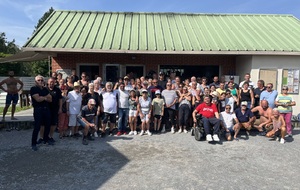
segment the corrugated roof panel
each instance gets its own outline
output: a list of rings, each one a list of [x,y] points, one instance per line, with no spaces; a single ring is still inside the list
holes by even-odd
[[[160,16],[156,14],[154,14],[153,17],[154,26],[155,30],[155,33],[154,33],[156,41],[156,45],[157,51],[165,51],[165,40],[162,29],[161,20]]]
[[[58,49],[61,50],[80,49],[83,51],[87,51],[91,50],[95,52],[120,50],[145,52],[149,51],[153,52],[176,51],[180,52],[185,51],[257,51],[272,52],[276,51],[281,52],[300,52],[300,21],[296,18],[290,15],[235,14],[191,14],[169,13],[135,13],[113,12],[67,11],[55,11],[23,47],[26,48],[32,48],[42,52],[44,47],[49,51]]]
[[[154,50],[156,51],[157,50],[156,43],[156,37],[155,35],[156,31],[154,26],[153,17],[154,19],[153,14],[148,14],[146,15],[147,31],[147,49]]]
[[[123,29],[121,45],[120,49],[125,50],[129,50],[130,48],[130,39],[131,33],[132,17],[132,13],[129,13],[125,15],[124,25],[124,29]]]
[[[122,36],[124,27],[124,22],[125,16],[124,14],[120,14],[118,17],[115,28],[113,40],[112,38],[112,45],[111,49],[119,50],[121,47]]]
[[[161,15],[161,24],[164,38],[165,42],[165,49],[168,51],[174,51],[173,39],[172,35],[170,31],[171,29],[169,25],[168,18],[167,20],[167,15]]]
[[[103,44],[107,33],[108,27],[110,24],[110,20],[112,15],[109,13],[104,13],[103,18],[100,24],[98,33],[95,39],[92,49],[101,49],[103,48]]]
[[[130,45],[130,49],[134,51],[137,50],[138,50],[139,46],[139,15],[137,14],[133,14],[132,17],[132,23],[131,32]]]
[[[94,45],[97,40],[98,33],[100,29],[100,26],[102,22],[104,15],[103,13],[92,13],[91,17],[92,18],[93,18],[92,16],[95,16],[95,19],[93,20],[93,24],[92,24],[88,35],[84,45],[83,44],[83,49],[92,49]]]

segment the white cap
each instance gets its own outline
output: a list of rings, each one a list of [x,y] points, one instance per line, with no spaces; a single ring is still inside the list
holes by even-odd
[[[156,94],[161,94],[160,90],[156,90],[155,93]]]

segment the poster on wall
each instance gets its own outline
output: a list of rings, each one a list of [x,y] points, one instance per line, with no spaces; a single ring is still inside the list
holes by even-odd
[[[289,91],[287,92],[293,94],[298,94],[299,92],[299,69],[284,69],[283,71],[282,86],[288,86]]]

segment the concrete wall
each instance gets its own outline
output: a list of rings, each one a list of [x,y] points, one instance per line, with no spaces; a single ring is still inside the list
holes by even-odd
[[[251,72],[252,70],[252,56],[237,56],[236,59],[236,75],[238,75],[240,79],[240,82],[244,80],[244,77],[245,73],[250,73],[252,77],[253,73]]]
[[[237,70],[237,72],[249,72],[249,65],[251,65],[251,80],[256,84],[257,80],[259,80],[259,73],[260,69],[272,69],[277,70],[277,84],[276,88],[281,94],[282,82],[282,75],[283,69],[300,69],[300,56],[252,56],[252,58],[244,57],[238,57],[237,60],[238,60],[236,64]],[[300,112],[300,95],[298,94],[294,94],[296,95],[292,95],[297,105],[293,107],[293,114],[296,115]],[[251,60],[252,64],[248,64],[249,60]],[[245,63],[240,62],[245,60]]]

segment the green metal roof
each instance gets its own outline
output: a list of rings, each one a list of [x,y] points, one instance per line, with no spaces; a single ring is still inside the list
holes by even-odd
[[[292,15],[245,14],[218,14],[164,13],[143,13],[121,12],[98,12],[76,11],[55,11],[30,39],[24,46],[24,51],[34,50],[39,51],[107,52],[132,53],[209,53],[239,53],[243,54],[247,52],[250,54],[261,53],[277,53],[292,52],[299,55],[300,51],[300,21]]]

